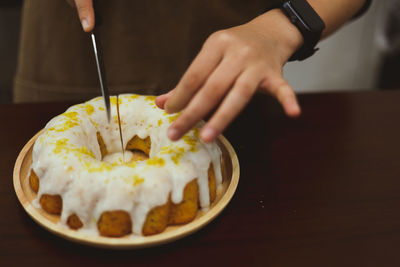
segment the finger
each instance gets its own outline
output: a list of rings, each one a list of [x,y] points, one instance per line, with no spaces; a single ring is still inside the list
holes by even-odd
[[[258,87],[262,78],[262,72],[255,69],[249,69],[240,75],[240,76],[235,83],[234,86],[210,120],[203,128],[200,134],[200,138],[205,142],[210,142],[214,141],[241,111],[247,104],[251,98],[254,94]]]
[[[240,64],[234,64],[235,60],[233,59],[225,58],[210,76],[208,80],[192,99],[179,117],[169,129],[169,137],[173,140],[177,140],[180,138],[203,118],[218,104],[226,93],[234,83],[240,73],[242,68]]]
[[[170,96],[165,104],[165,108],[166,112],[170,113],[174,113],[180,111],[188,104],[190,100],[200,87],[204,84],[208,77],[217,66],[222,58],[222,50],[218,47],[213,47],[210,45],[205,45],[198,55],[194,60],[191,65],[183,76],[181,80],[176,87],[173,94]]]
[[[300,115],[301,114],[301,110],[294,92],[290,85],[281,77],[275,79],[270,82],[270,88],[266,89],[269,91],[274,95],[281,104],[286,114],[291,117],[296,117]]]
[[[75,3],[79,16],[83,29],[85,32],[89,32],[93,30],[95,23],[94,12],[93,5],[93,1],[91,0],[75,0]]]
[[[169,91],[168,93],[164,94],[161,95],[156,98],[155,102],[157,106],[161,109],[164,109],[165,103],[172,94],[174,90]]]

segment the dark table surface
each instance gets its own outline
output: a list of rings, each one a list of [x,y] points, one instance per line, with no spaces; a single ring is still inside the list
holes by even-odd
[[[13,166],[19,152],[23,146],[49,119],[65,110],[71,103],[0,105],[0,266],[75,266],[92,264],[96,266],[126,265],[137,266],[184,266],[392,266],[400,266],[400,91],[371,91],[365,92],[319,94],[306,94],[298,96],[303,108],[303,115],[297,120],[286,118],[278,104],[268,96],[257,96],[225,133],[238,153],[241,169],[240,183],[233,200],[218,218],[199,232],[173,243],[149,249],[122,251],[113,251],[87,247],[66,241],[49,233],[29,218],[17,200],[12,183]]]

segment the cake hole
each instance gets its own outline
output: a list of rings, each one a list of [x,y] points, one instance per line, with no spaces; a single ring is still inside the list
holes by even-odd
[[[140,150],[127,150],[130,151],[132,153],[132,157],[130,161],[130,162],[141,161],[147,160],[150,157],[147,154]]]
[[[121,165],[125,163],[130,163],[138,161],[143,161],[149,159],[149,155],[151,148],[151,138],[147,136],[144,140],[136,135],[127,143],[124,153],[119,152],[113,153],[109,153],[107,149],[106,145],[100,133],[101,132],[97,132],[97,139],[101,153],[102,157],[102,161],[115,165]]]
[[[102,157],[102,160],[108,153],[107,148],[101,135],[100,132],[97,132],[96,135],[97,135],[97,139],[101,153]]]
[[[127,143],[126,148],[126,150],[132,151],[132,152],[136,151],[140,151],[147,155],[148,158],[150,153],[151,147],[151,138],[149,137],[144,138],[146,139],[142,139],[136,135]]]

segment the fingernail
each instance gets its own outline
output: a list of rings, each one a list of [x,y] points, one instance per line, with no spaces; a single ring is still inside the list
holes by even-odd
[[[167,134],[169,138],[169,139],[173,140],[173,141],[178,139],[179,135],[179,133],[177,129],[173,128],[169,128],[167,132]]]
[[[206,127],[208,128],[203,129],[201,132],[201,139],[206,142],[210,142],[214,141],[214,138],[215,140],[217,133],[216,135],[216,131],[212,128]]]
[[[85,17],[83,20],[82,18],[81,25],[82,23],[83,30],[85,30],[86,31],[89,27],[89,23],[87,19]]]

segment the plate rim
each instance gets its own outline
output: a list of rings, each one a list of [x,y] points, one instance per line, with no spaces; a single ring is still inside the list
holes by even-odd
[[[201,216],[186,224],[178,226],[174,226],[175,229],[150,236],[137,236],[125,238],[113,238],[91,235],[69,229],[64,226],[52,222],[40,214],[39,212],[28,199],[22,187],[20,173],[26,156],[36,140],[44,130],[43,128],[28,141],[20,152],[15,162],[13,174],[13,182],[14,190],[20,203],[28,215],[37,223],[42,227],[54,234],[70,241],[94,247],[118,249],[136,249],[156,246],[175,241],[191,234],[201,229],[211,222],[222,212],[232,199],[239,183],[240,169],[238,157],[233,147],[227,139],[221,135],[218,137],[218,141],[222,144],[228,153],[232,166],[232,176],[229,184],[221,198],[217,203]]]

